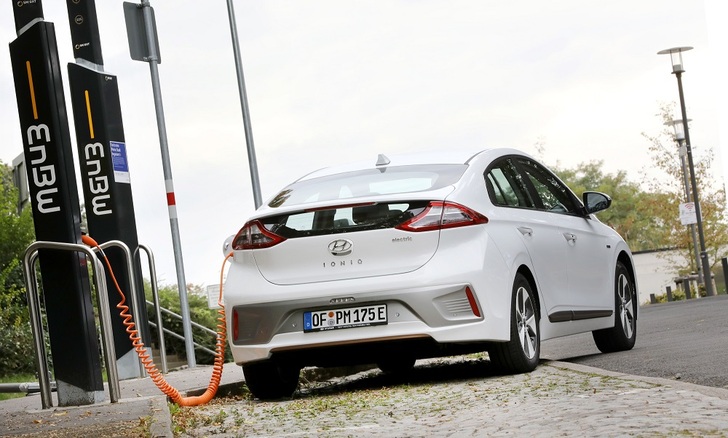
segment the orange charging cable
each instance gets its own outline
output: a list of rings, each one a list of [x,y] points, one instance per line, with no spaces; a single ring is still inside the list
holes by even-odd
[[[156,386],[175,403],[181,406],[197,406],[207,403],[215,396],[221,380],[224,362],[226,335],[225,312],[222,300],[224,267],[230,257],[234,256],[232,252],[227,255],[223,262],[220,274],[220,291],[218,301],[220,308],[217,328],[216,351],[211,379],[206,391],[200,396],[183,397],[179,392],[166,381],[149,356],[126,304],[126,298],[116,279],[108,258],[95,240],[87,235],[82,235],[83,244],[97,248],[103,257],[112,280],[121,298],[120,302],[116,306],[119,310],[130,339],[145,369]]]

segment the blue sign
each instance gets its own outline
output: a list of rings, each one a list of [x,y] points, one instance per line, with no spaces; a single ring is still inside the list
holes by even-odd
[[[130,183],[130,177],[125,143],[122,142],[110,141],[110,148],[115,180],[118,183]]]

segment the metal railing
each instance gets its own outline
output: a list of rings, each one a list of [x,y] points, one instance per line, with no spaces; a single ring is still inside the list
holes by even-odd
[[[122,250],[124,254],[127,267],[128,276],[129,292],[132,309],[132,313],[138,322],[140,309],[136,286],[134,265],[131,252],[128,246],[123,242],[119,240],[111,240],[99,245],[99,248],[92,248],[94,252],[98,252],[100,247],[101,251],[112,247],[116,247]],[[143,377],[148,376],[142,362],[138,361],[140,376]],[[144,332],[146,328],[136,324],[136,329],[140,338],[144,339]]]
[[[44,241],[33,242],[26,250],[23,259],[23,270],[25,277],[26,291],[30,316],[31,328],[34,340],[36,367],[38,371],[42,408],[47,409],[53,407],[52,392],[48,367],[47,352],[44,340],[45,334],[43,329],[35,265],[38,257],[38,250],[43,249],[52,249],[85,253],[91,263],[97,296],[101,325],[102,345],[106,366],[111,404],[118,402],[120,391],[118,373],[112,332],[111,319],[104,268],[94,251],[86,245]]]
[[[152,305],[155,311],[156,323],[149,320],[149,325],[157,328],[158,338],[158,343],[162,373],[168,373],[168,364],[166,350],[165,333],[182,341],[186,340],[183,336],[163,326],[162,317],[162,312],[180,320],[184,320],[182,316],[160,305],[158,284],[154,259],[151,249],[144,245],[139,244],[139,250],[144,251],[147,255],[153,301],[146,300],[146,305]],[[216,355],[216,352],[194,341],[193,338],[192,345],[196,348],[212,355]],[[190,320],[192,327],[196,327],[206,332],[216,336],[217,332]],[[140,253],[137,250],[136,257]]]
[[[156,308],[158,312],[162,312],[176,319],[183,320],[182,316],[168,309],[160,307],[157,302]],[[217,336],[217,332],[191,320],[191,325],[201,330],[214,336]],[[166,328],[162,327],[162,331],[158,330],[159,333],[166,333],[180,340],[184,340],[184,337],[173,331]],[[216,352],[198,343],[193,341],[193,346],[198,349],[206,352],[212,355],[216,355]],[[147,300],[145,304],[154,306],[156,304]],[[157,324],[150,322],[150,325],[157,327]],[[161,317],[157,320],[161,322]]]
[[[51,382],[48,366],[48,355],[44,340],[45,336],[42,322],[36,271],[35,267],[40,249],[53,249],[71,251],[84,253],[91,262],[93,276],[98,299],[99,317],[101,324],[102,343],[109,385],[110,401],[114,403],[118,402],[120,395],[119,381],[114,344],[109,299],[104,266],[97,254],[100,250],[84,245],[45,241],[37,241],[30,245],[26,250],[23,260],[31,328],[34,340],[36,367],[38,371],[39,382],[11,384],[0,387],[0,392],[41,392],[42,409],[52,408],[52,392],[55,388],[55,382]],[[134,262],[134,258],[139,256],[140,250],[146,253],[148,263],[153,301],[145,300],[145,304],[154,306],[156,322],[149,321],[149,325],[158,328],[158,343],[162,374],[168,373],[168,366],[164,333],[184,341],[185,337],[163,327],[162,312],[176,319],[183,320],[182,316],[168,309],[161,307],[153,252],[147,246],[140,244],[133,256],[127,245],[120,240],[112,240],[99,245],[102,250],[112,247],[120,248],[124,253],[128,270],[132,311],[135,316],[141,311],[136,288]],[[192,326],[212,335],[218,335],[215,331],[191,320]],[[193,346],[212,355],[216,352],[192,340]],[[143,365],[139,360],[141,376],[147,375]],[[141,338],[144,328],[137,326]]]
[[[150,282],[153,298],[153,305],[155,309],[157,324],[153,324],[150,320],[149,324],[163,328],[157,281],[156,269],[153,252],[146,245],[139,244],[135,256],[139,256],[139,250],[144,251],[147,256],[150,278]],[[162,366],[162,373],[166,374],[168,372],[166,352],[166,347],[163,330],[158,330],[158,337],[161,366]]]

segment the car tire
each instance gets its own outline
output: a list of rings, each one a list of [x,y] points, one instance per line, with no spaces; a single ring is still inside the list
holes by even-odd
[[[612,328],[597,330],[592,332],[593,338],[596,345],[599,350],[604,353],[629,350],[633,348],[636,340],[636,332],[637,310],[636,290],[630,272],[621,262],[617,262],[615,276],[615,322]]]
[[[405,356],[403,357],[393,357],[382,359],[377,362],[377,366],[384,374],[401,375],[407,373],[414,367],[416,360],[414,357]]]
[[[515,278],[512,295],[510,331],[511,337],[510,341],[494,344],[489,350],[490,361],[498,369],[505,372],[515,374],[533,371],[538,366],[540,351],[540,339],[539,308],[533,288],[525,276],[519,273]]]
[[[291,397],[298,386],[300,368],[292,366],[288,366],[270,361],[264,361],[243,365],[243,371],[246,383],[251,393],[257,398],[261,400],[272,400]]]

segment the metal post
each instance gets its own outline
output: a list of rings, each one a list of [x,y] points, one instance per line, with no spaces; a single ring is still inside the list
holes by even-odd
[[[723,275],[724,279],[724,285],[726,293],[728,293],[728,259],[724,257],[724,258],[721,259]]]
[[[227,0],[227,7],[229,18],[232,43],[233,47],[240,99],[242,109],[245,134],[254,201],[255,209],[261,206],[262,202],[255,150],[246,91],[237,30],[235,17],[232,0]]]
[[[31,329],[34,341],[35,361],[36,368],[38,375],[40,387],[42,409],[48,409],[53,407],[50,380],[50,376],[48,368],[47,351],[45,346],[42,321],[35,274],[35,269],[32,268],[35,264],[37,252],[33,254],[32,261],[27,251],[26,253],[23,266],[26,285],[26,292],[30,317]]]
[[[683,288],[686,298],[686,300],[692,298],[690,281],[688,277],[685,277],[682,281]]]
[[[193,343],[189,308],[184,270],[175,197],[164,114],[158,68],[159,57],[157,51],[154,37],[155,33],[151,7],[148,0],[142,0],[141,5],[146,33],[148,47],[150,54],[147,60],[150,67],[157,122],[165,183],[174,254],[178,288],[180,299],[180,311],[183,317],[183,329],[188,366],[193,369],[196,365],[196,361]]]
[[[688,203],[692,201],[688,171],[686,160],[686,148],[684,144],[684,139],[678,139],[679,147],[679,154],[683,176],[683,180],[686,200]],[[694,255],[695,270],[702,280],[702,269],[698,247],[698,242],[695,224],[688,225],[692,240],[692,244]]]
[[[686,152],[690,174],[690,178],[697,221],[698,234],[700,246],[700,256],[702,264],[702,272],[707,296],[714,296],[711,278],[710,265],[706,249],[699,197],[698,189],[696,181],[689,130],[681,77],[682,71],[674,71],[678,84],[681,112],[684,128],[686,147]]]
[[[670,302],[673,300],[672,291],[671,286],[667,286],[666,289],[666,293],[667,301]]]
[[[158,289],[155,263],[153,254],[150,248],[145,245],[140,244],[138,248],[144,251],[147,255],[148,263],[150,274],[150,279],[157,322],[158,340],[159,344],[160,358],[162,369],[162,373],[166,374],[168,370],[166,354],[166,346],[164,337],[164,333]]]

